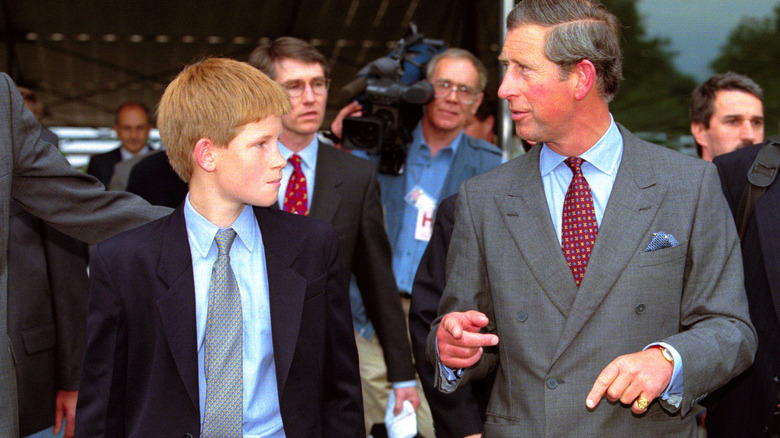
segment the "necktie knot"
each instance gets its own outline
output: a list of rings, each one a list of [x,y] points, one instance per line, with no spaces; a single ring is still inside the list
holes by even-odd
[[[584,161],[586,161],[579,157],[570,157],[563,161],[567,164],[567,165],[572,171],[575,175],[580,174],[581,174],[581,166]]]
[[[215,241],[217,245],[218,251],[218,256],[223,256],[228,254],[234,240],[236,236],[236,232],[231,228],[226,229],[220,229],[217,233],[215,237]]]
[[[301,165],[302,161],[301,157],[297,154],[293,154],[288,160],[288,161],[293,167],[295,171],[301,172],[302,170]]]

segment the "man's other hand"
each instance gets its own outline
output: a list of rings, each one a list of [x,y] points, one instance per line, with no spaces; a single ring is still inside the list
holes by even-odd
[[[597,378],[586,400],[586,406],[590,409],[594,409],[605,395],[610,402],[620,401],[623,405],[631,405],[634,414],[643,414],[648,409],[635,401],[641,396],[650,403],[654,400],[668,387],[675,367],[665,359],[660,349],[656,348],[650,348],[643,351],[618,357],[605,368]]]
[[[478,362],[481,357],[484,347],[497,345],[499,340],[497,335],[480,333],[478,332],[489,323],[486,314],[475,311],[466,312],[453,312],[444,316],[437,330],[437,337],[439,356],[441,363],[452,369],[467,368]]]
[[[59,433],[62,427],[63,415],[66,419],[64,438],[73,438],[74,434],[76,405],[77,403],[78,391],[69,391],[59,390],[56,395],[55,406],[55,424],[53,430],[53,434],[55,435]]]
[[[394,415],[398,415],[402,412],[403,401],[408,400],[412,405],[415,411],[417,410],[421,403],[421,401],[416,387],[406,387],[402,388],[394,388],[395,398]]]

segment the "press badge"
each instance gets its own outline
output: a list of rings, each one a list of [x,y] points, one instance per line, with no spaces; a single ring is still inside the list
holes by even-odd
[[[411,206],[417,209],[418,212],[415,229],[415,239],[428,242],[432,236],[434,217],[436,205],[436,200],[426,193],[422,187],[416,185],[405,197],[405,201]]]

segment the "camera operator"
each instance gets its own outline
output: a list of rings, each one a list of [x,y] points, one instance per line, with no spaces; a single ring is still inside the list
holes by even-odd
[[[338,232],[345,273],[352,274],[360,288],[362,301],[376,334],[377,341],[385,351],[386,373],[384,381],[392,381],[396,400],[395,413],[399,413],[404,400],[409,400],[416,409],[420,403],[405,322],[391,267],[391,249],[385,232],[375,168],[370,163],[336,149],[316,135],[324,117],[329,86],[328,69],[325,58],[311,43],[292,37],[281,37],[254,50],[248,59],[250,63],[287,89],[293,109],[282,117],[283,130],[279,143],[280,152],[289,162],[283,170],[278,206],[287,211],[330,222]],[[367,413],[376,401],[366,393],[364,380],[363,398],[367,430],[372,426]],[[378,423],[382,422],[385,408],[383,404],[377,408],[380,413]],[[361,379],[365,378],[363,361],[361,357]],[[356,340],[362,337],[356,332]]]
[[[483,140],[475,139],[463,133],[463,128],[480,106],[487,81],[487,72],[482,62],[471,53],[462,49],[450,48],[433,57],[427,64],[427,79],[434,87],[434,98],[425,107],[422,118],[413,131],[402,175],[378,174],[389,237],[393,250],[393,269],[405,310],[408,316],[413,281],[418,265],[432,232],[435,210],[441,200],[456,193],[461,183],[467,179],[491,169],[501,163],[501,152],[498,147]],[[354,115],[361,107],[356,103],[351,103],[342,109],[331,128],[337,136],[341,136],[341,121],[345,115]],[[418,416],[418,431],[428,437],[423,425]],[[355,149],[354,154],[375,158]]]

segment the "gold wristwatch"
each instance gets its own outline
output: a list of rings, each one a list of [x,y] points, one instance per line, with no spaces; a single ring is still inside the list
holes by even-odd
[[[656,348],[660,349],[665,360],[667,360],[670,364],[674,365],[674,358],[670,351],[666,348],[662,346],[658,345],[654,346],[650,348]]]

